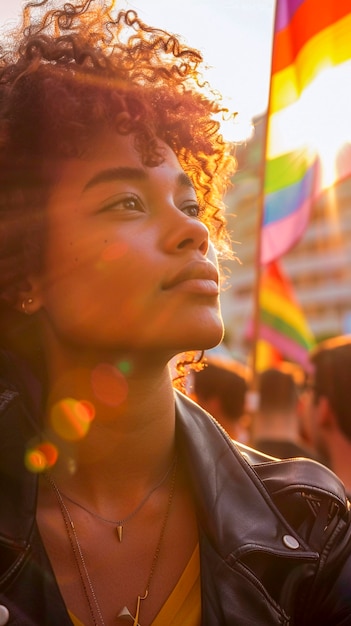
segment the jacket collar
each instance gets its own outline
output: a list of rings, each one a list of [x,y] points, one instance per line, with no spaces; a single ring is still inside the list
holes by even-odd
[[[200,527],[224,560],[229,559],[232,563],[244,555],[254,551],[267,552],[291,558],[293,553],[294,558],[316,560],[316,554],[286,521],[272,501],[264,485],[256,473],[254,463],[267,461],[266,456],[252,451],[253,464],[248,458],[247,449],[242,448],[231,440],[218,423],[190,399],[176,392],[176,401],[178,438],[182,455],[185,460],[196,500]],[[286,536],[296,539],[293,549],[286,545]]]

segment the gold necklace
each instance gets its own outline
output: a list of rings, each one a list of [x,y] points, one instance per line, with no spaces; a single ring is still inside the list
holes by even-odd
[[[46,476],[57,500],[64,523],[66,531],[78,571],[83,591],[86,598],[92,620],[93,626],[105,626],[105,624],[100,606],[87,567],[84,555],[78,537],[74,523],[60,491],[50,474],[46,473]],[[140,626],[139,621],[141,602],[148,597],[151,584],[159,557],[161,547],[170,512],[174,494],[177,465],[177,456],[173,464],[173,470],[166,510],[157,544],[154,554],[144,593],[137,596],[135,615],[134,617],[125,605],[116,617],[128,618],[133,622],[133,626]]]
[[[115,526],[117,535],[119,542],[122,542],[124,528],[124,524],[134,517],[146,503],[154,492],[166,481],[175,463],[175,457],[166,472],[159,481],[144,497],[135,509],[126,517],[120,520],[112,520],[104,517],[90,510],[86,506],[67,495],[60,490],[59,492],[62,498],[68,501],[87,512],[91,516],[104,522]]]

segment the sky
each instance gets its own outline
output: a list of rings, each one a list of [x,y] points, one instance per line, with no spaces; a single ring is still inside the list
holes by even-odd
[[[143,20],[152,25],[180,35],[185,42],[201,51],[208,66],[207,77],[214,88],[218,89],[224,96],[225,102],[232,111],[238,111],[237,125],[242,125],[244,134],[247,123],[255,116],[264,112],[268,104],[270,67],[275,0],[119,0],[119,7],[135,9]],[[12,25],[18,21],[23,4],[23,0],[0,0],[0,23]]]

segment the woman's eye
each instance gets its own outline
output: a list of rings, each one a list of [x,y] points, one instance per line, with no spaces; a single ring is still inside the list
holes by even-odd
[[[130,196],[125,196],[116,198],[116,197],[112,199],[103,206],[103,211],[113,210],[118,211],[142,211],[143,207],[141,202],[136,196],[132,196],[128,195]]]
[[[200,217],[201,212],[201,208],[198,203],[195,202],[188,205],[187,205],[181,209],[183,213],[184,213],[190,217],[194,217],[196,218]]]

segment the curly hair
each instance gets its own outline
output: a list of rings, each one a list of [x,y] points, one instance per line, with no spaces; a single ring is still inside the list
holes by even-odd
[[[173,35],[144,24],[134,11],[115,11],[114,1],[105,4],[99,0],[84,0],[58,5],[60,0],[43,0],[29,3],[24,8],[22,26],[4,36],[0,52],[0,309],[2,344],[7,333],[4,318],[14,320],[20,292],[28,287],[26,276],[41,270],[45,233],[45,209],[51,187],[55,182],[62,160],[72,157],[85,158],[93,148],[94,140],[103,133],[114,131],[123,135],[131,134],[144,164],[152,167],[159,164],[163,157],[158,147],[160,139],[173,150],[183,168],[193,181],[202,210],[201,218],[209,228],[212,240],[219,250],[230,250],[222,208],[222,199],[235,170],[236,162],[231,147],[222,137],[218,117],[227,113],[218,94],[212,91],[201,75],[202,55],[196,50],[188,47]]]

